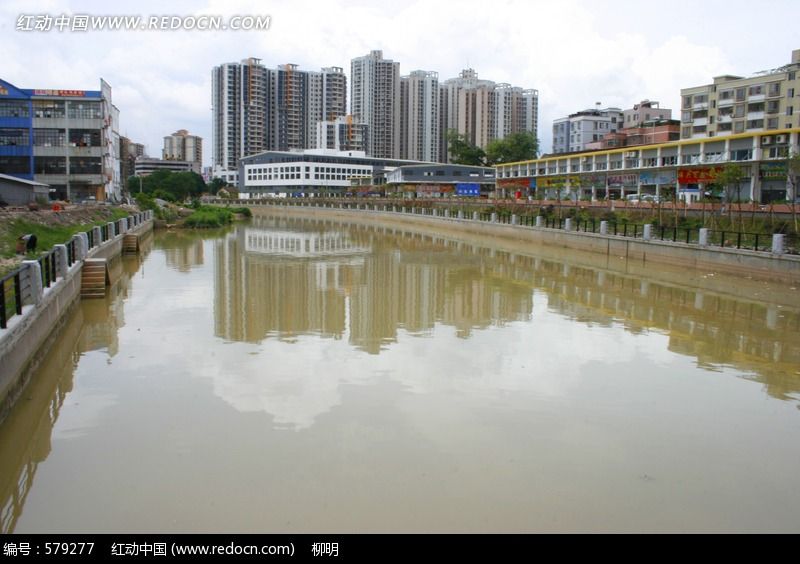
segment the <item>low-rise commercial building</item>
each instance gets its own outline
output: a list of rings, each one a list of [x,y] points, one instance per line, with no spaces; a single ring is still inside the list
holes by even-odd
[[[145,157],[136,158],[135,165],[135,175],[143,177],[158,171],[163,170],[175,172],[194,172],[201,175],[201,163],[194,161],[165,160]]]
[[[696,200],[702,197],[718,170],[730,163],[740,165],[744,177],[733,196],[734,200],[766,203],[798,196],[789,192],[787,156],[799,152],[800,127],[765,133],[749,133],[730,136],[683,140],[660,144],[600,151],[551,156],[535,160],[497,165],[497,183],[499,188],[536,191],[540,196],[584,199],[621,198],[634,193],[656,195],[666,199]]]
[[[22,89],[0,79],[0,173],[6,174],[50,185],[53,189],[51,196],[58,199],[79,200],[90,197],[100,200],[119,200],[121,196],[120,168],[119,111],[112,103],[111,87],[101,79],[101,89],[97,91],[40,89]]]
[[[412,164],[422,164],[416,161],[367,157],[363,151],[306,150],[293,152],[270,151],[244,158],[239,161],[239,195],[242,199],[297,195],[312,196],[327,194],[340,196],[349,190],[352,178],[359,177],[375,178],[400,166]]]
[[[463,196],[470,197],[486,196],[494,190],[495,180],[495,172],[494,168],[451,164],[420,164],[401,166],[386,174],[387,191],[420,197]]]

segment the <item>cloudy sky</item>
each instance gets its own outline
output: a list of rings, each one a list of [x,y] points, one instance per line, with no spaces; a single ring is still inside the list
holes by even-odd
[[[163,136],[183,127],[205,138],[205,165],[211,162],[211,67],[255,55],[269,67],[292,62],[307,70],[340,65],[349,75],[350,59],[381,48],[385,57],[400,62],[402,75],[417,69],[437,71],[441,81],[456,76],[462,68],[472,67],[484,78],[540,91],[540,139],[545,152],[552,146],[552,120],[599,103],[626,108],[643,99],[659,100],[663,107],[678,108],[680,88],[708,83],[713,76],[724,74],[748,75],[789,63],[792,49],[800,49],[800,41],[786,22],[800,22],[800,3],[796,0],[763,0],[757,3],[740,0],[674,0],[651,5],[633,0],[560,0],[556,1],[476,0],[441,1],[285,0],[271,2],[242,0],[109,2],[62,0],[3,0],[0,4],[0,33],[2,48],[0,77],[22,88],[45,88],[99,90],[100,76],[112,85],[114,102],[121,112],[121,133],[146,144],[150,156],[160,156]],[[17,31],[20,15],[64,14],[154,16],[271,16],[271,26],[265,31]]]

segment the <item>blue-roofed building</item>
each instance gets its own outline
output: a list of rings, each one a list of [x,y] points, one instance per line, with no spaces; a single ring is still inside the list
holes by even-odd
[[[37,89],[22,89],[0,78],[0,173],[50,185],[52,198],[78,201],[90,197],[100,200],[118,201],[121,197],[119,135],[119,110],[111,103],[111,87],[101,79],[101,91]]]

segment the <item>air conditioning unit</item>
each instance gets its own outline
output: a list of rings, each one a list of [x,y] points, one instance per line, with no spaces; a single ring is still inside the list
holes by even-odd
[[[771,145],[773,141],[773,137],[771,136],[765,136],[761,138],[761,142],[762,146],[767,145]]]
[[[780,144],[787,143],[788,141],[788,136],[784,135],[779,135],[775,137],[775,142],[776,144]]]

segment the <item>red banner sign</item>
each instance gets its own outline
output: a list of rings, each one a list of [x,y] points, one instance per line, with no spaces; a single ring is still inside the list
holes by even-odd
[[[498,179],[497,182],[498,187],[505,188],[517,187],[528,188],[530,184],[530,178],[512,178],[510,179]]]
[[[711,168],[680,169],[678,172],[678,182],[681,184],[690,184],[709,183],[713,182],[716,174],[723,169],[720,167],[714,167]]]
[[[34,96],[48,96],[71,97],[85,97],[85,91],[79,90],[34,90]]]

